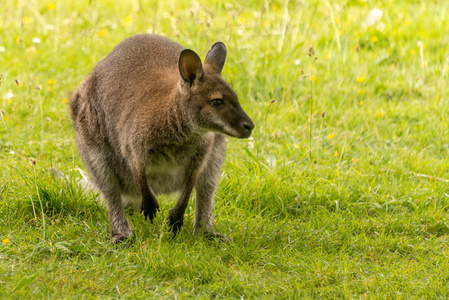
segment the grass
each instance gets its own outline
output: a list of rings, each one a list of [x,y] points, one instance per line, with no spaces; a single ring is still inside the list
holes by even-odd
[[[444,298],[449,297],[448,196],[449,160],[448,95],[449,52],[447,15],[449,4],[443,1],[226,1],[96,1],[54,2],[18,0],[2,4],[0,15],[0,111],[0,240],[0,296],[7,298],[359,298],[377,299]],[[196,51],[202,58],[215,41],[225,41],[229,53],[223,74],[240,96],[242,105],[256,123],[253,141],[229,139],[227,154],[214,209],[217,228],[234,241],[228,245],[208,241],[192,235],[193,203],[188,207],[185,224],[178,237],[173,241],[163,220],[175,199],[160,198],[161,212],[152,225],[139,214],[128,212],[136,240],[125,248],[111,246],[106,211],[93,194],[84,194],[77,185],[80,175],[76,168],[84,168],[77,151],[66,102],[69,95],[97,63],[125,38],[143,32],[162,34]],[[48,170],[51,165],[69,174],[68,182],[51,182]],[[370,25],[369,16],[376,8],[382,11],[382,17]],[[318,57],[314,63],[307,55],[310,45]]]

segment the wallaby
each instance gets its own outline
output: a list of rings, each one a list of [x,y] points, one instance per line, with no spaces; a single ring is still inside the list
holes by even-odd
[[[196,53],[164,37],[144,34],[129,38],[120,43],[106,58],[99,63],[71,96],[69,103],[71,116],[73,120],[78,150],[88,170],[90,179],[102,194],[108,210],[111,238],[117,242],[131,237],[132,232],[124,212],[124,206],[131,203],[152,221],[160,207],[155,195],[181,192],[177,203],[169,212],[167,220],[175,237],[183,224],[184,215],[192,190],[196,189],[194,232],[201,232],[211,237],[222,237],[214,229],[212,214],[213,197],[219,178],[225,155],[225,135],[238,138],[249,138],[255,125],[242,108],[234,91],[222,78],[221,74],[227,55],[225,44],[216,42],[207,53],[204,64]]]

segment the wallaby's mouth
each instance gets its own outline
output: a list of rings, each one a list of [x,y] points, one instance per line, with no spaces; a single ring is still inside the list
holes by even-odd
[[[232,133],[226,133],[231,136],[242,139],[248,138],[250,137],[255,126],[255,125],[252,120],[248,118],[248,119],[243,121],[237,126],[233,127]]]
[[[243,126],[242,134],[241,138],[249,138],[251,136],[253,128],[256,126],[254,124],[251,120],[251,123],[244,123]]]

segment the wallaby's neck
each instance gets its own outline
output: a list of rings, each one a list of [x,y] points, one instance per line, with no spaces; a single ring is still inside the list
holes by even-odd
[[[173,89],[169,98],[171,100],[167,104],[167,110],[164,115],[167,119],[166,121],[168,126],[166,127],[170,132],[173,138],[182,143],[187,140],[193,139],[201,135],[201,133],[194,119],[193,114],[193,109],[189,106],[188,95],[181,92],[181,89],[177,88]]]

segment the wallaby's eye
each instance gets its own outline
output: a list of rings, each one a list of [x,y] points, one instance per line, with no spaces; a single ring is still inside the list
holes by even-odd
[[[210,104],[215,107],[220,107],[224,105],[224,103],[222,99],[214,99],[210,101]]]

